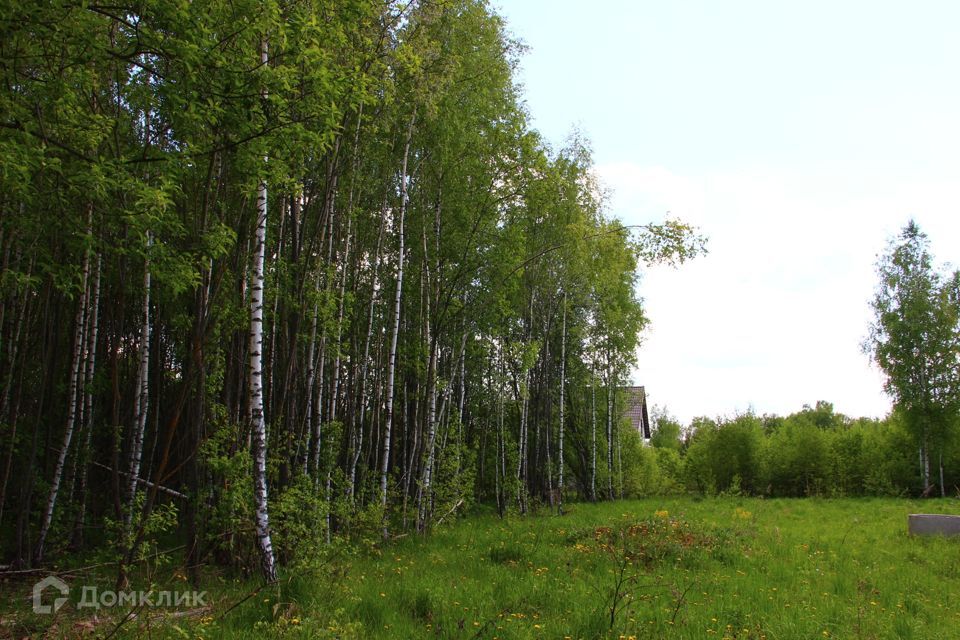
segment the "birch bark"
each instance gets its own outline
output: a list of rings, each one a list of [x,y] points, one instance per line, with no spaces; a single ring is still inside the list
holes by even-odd
[[[393,415],[394,389],[396,365],[396,356],[400,319],[404,258],[404,221],[409,198],[408,187],[408,160],[416,114],[416,109],[414,109],[408,127],[403,157],[400,185],[401,191],[401,199],[398,226],[398,235],[399,243],[397,280],[394,305],[394,316],[390,350],[388,358],[388,368],[386,410],[386,420],[383,437],[383,453],[381,461],[381,504],[383,511],[383,537],[389,536],[386,526],[386,512],[388,505],[388,494],[387,490]]]
[[[45,543],[53,518],[68,451],[72,440],[79,402],[78,394],[79,376],[82,366],[87,301],[89,297],[90,251],[85,250],[82,272],[82,294],[79,302],[75,320],[75,327],[68,394],[68,410],[64,434],[57,460],[33,555],[35,564],[42,563]],[[92,205],[89,204],[87,213],[88,233],[92,218]]]
[[[263,394],[263,368],[262,357],[263,343],[264,275],[267,221],[267,184],[262,178],[258,187],[257,209],[258,215],[255,236],[254,268],[250,307],[249,356],[248,376],[249,392],[249,412],[252,425],[252,438],[256,537],[260,555],[262,575],[269,582],[276,582],[277,576],[269,523],[267,474],[266,470],[267,450],[266,424]],[[268,44],[264,39],[261,43],[261,64],[265,67],[268,63]]]
[[[563,298],[562,325],[561,356],[560,386],[559,430],[558,465],[559,469],[557,497],[557,505],[558,513],[562,515],[563,511],[564,467],[564,431],[565,409],[564,405],[565,399],[565,380],[566,326],[566,295],[565,293]]]
[[[125,515],[125,523],[129,526],[132,518],[138,481],[140,476],[143,443],[149,409],[149,359],[151,332],[150,311],[151,274],[149,252],[152,245],[152,236],[148,230],[146,239],[147,255],[144,266],[143,293],[141,312],[142,321],[140,335],[138,375],[134,401],[135,411],[135,422],[132,434],[128,473],[128,482],[126,494],[127,508]]]

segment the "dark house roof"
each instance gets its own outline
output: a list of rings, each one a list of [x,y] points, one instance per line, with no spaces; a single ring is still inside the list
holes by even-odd
[[[649,439],[651,435],[645,390],[643,386],[623,387],[625,402],[624,416],[630,420],[630,424],[640,432],[643,438]]]

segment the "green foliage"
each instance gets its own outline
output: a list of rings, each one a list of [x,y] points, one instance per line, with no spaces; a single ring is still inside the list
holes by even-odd
[[[311,572],[316,573],[326,560],[329,552],[325,537],[327,526],[326,521],[329,507],[322,490],[316,486],[314,480],[302,473],[294,482],[283,490],[282,494],[273,500],[272,509],[272,531],[278,559],[296,573]]]
[[[250,570],[256,565],[253,556],[253,490],[251,468],[252,463],[249,450],[238,447],[241,432],[237,425],[223,423],[204,444],[200,452],[202,462],[221,482],[208,488],[206,494],[198,498],[202,504],[209,505],[206,511],[208,539],[205,541],[222,562],[234,567]]]
[[[767,445],[766,469],[771,490],[774,495],[801,496],[821,495],[826,491],[830,480],[830,436],[802,415],[797,418],[788,420],[784,426],[769,438]]]
[[[153,566],[172,563],[173,557],[158,546],[178,525],[178,510],[176,505],[168,502],[161,502],[145,515],[143,508],[146,497],[144,491],[138,491],[131,506],[130,525],[109,517],[104,518],[104,527],[107,537],[115,548],[128,549],[133,547],[134,538],[142,528],[143,543],[136,547],[136,553],[132,559],[135,563],[149,560]]]
[[[707,494],[729,491],[736,481],[736,489],[752,493],[760,488],[763,480],[761,450],[763,436],[760,421],[754,416],[746,414],[729,421],[714,422],[708,419],[695,419],[692,426],[692,434],[687,441],[685,471],[687,484],[691,488]]]
[[[801,411],[785,417],[767,415],[761,420],[749,415],[727,420],[695,419],[687,431],[689,435],[679,454],[668,448],[655,448],[663,492],[688,491],[709,495],[842,496],[881,496],[908,494],[917,484],[919,472],[910,434],[897,414],[883,420],[867,419],[852,420],[834,412],[830,403],[818,402],[815,409],[806,405]],[[953,449],[948,449],[944,459],[945,476],[952,479],[955,467]]]
[[[654,447],[660,449],[671,449],[675,451],[679,451],[681,444],[681,438],[682,426],[677,420],[666,413],[659,410],[655,407],[651,413],[651,435],[650,444]]]
[[[632,498],[648,496],[662,492],[664,488],[664,480],[658,461],[656,452],[651,448],[644,445],[641,435],[634,429],[628,427],[623,429],[621,440],[623,467],[623,476],[624,496]]]
[[[149,357],[143,465],[163,463],[163,486],[190,497],[180,508],[191,557],[254,571],[254,472],[264,462],[276,552],[288,566],[306,569],[346,540],[368,550],[419,512],[443,529],[495,494],[499,467],[500,498],[509,511],[519,494],[546,505],[559,478],[558,372],[564,370],[565,495],[583,494],[589,476],[592,435],[582,399],[595,383],[615,387],[626,378],[647,319],[635,288],[640,267],[655,262],[680,263],[702,252],[704,242],[694,228],[674,219],[628,229],[607,210],[608,200],[595,176],[589,142],[577,134],[556,152],[530,127],[515,75],[522,47],[483,0],[405,3],[346,0],[292,3],[208,0],[186,3],[149,1],[121,10],[88,5],[6,3],[0,67],[0,336],[0,466],[11,468],[0,498],[4,557],[27,563],[32,537],[62,442],[69,442],[67,471],[52,531],[58,550],[72,532],[103,525],[112,505],[89,496],[118,494],[106,469],[128,470],[140,408],[135,387],[142,353]],[[618,449],[624,467],[599,474],[636,496],[665,490],[656,456],[631,435],[609,441],[601,432],[598,445]],[[251,342],[258,351],[268,447],[252,451],[252,407]],[[252,320],[251,294],[263,284],[262,324]],[[89,432],[91,467],[73,463]],[[386,399],[387,370],[395,372],[392,402]],[[387,505],[377,489],[385,462]],[[435,424],[428,424],[427,402],[436,400]],[[433,464],[431,486],[423,486],[425,465]],[[257,246],[263,214],[267,245]],[[262,284],[253,262],[264,257]],[[68,412],[79,417],[66,432]],[[393,432],[386,437],[388,404]]]
[[[932,450],[941,453],[954,436],[960,417],[960,375],[957,364],[960,353],[960,271],[945,276],[934,268],[928,238],[911,219],[877,262],[877,271],[880,281],[872,303],[875,319],[864,347],[886,375],[885,389],[893,399],[905,425],[913,435],[922,460],[924,490],[929,482],[928,474],[929,460]]]

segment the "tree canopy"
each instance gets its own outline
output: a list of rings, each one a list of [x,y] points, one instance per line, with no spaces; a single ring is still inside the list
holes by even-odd
[[[932,449],[942,455],[943,448],[956,430],[960,414],[960,306],[958,296],[959,272],[944,274],[935,268],[929,248],[929,240],[912,219],[891,243],[876,264],[879,282],[872,304],[875,316],[865,347],[886,376],[885,388],[913,434],[919,449],[925,487],[930,484],[929,457]],[[941,471],[941,493],[945,491]]]
[[[121,572],[177,512],[191,569],[211,554],[246,566],[255,548],[269,580],[274,561],[295,562],[311,556],[308,542],[370,528],[388,534],[409,526],[425,530],[474,500],[525,510],[532,503],[559,502],[558,490],[592,498],[596,485],[624,488],[623,448],[632,446],[614,415],[646,318],[634,286],[643,263],[684,261],[703,250],[703,239],[676,219],[629,229],[607,211],[586,143],[575,135],[564,149],[553,150],[529,127],[514,75],[520,48],[483,0],[401,2],[285,0],[175,2],[148,0],[133,6],[4,2],[0,48],[0,522],[2,554],[20,565],[43,561],[45,551],[90,544],[89,527],[103,527],[121,555]]]

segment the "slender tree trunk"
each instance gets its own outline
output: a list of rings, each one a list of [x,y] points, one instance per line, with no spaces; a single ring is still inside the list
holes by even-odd
[[[506,478],[505,445],[504,430],[504,415],[505,391],[504,387],[505,371],[502,346],[498,341],[497,345],[498,369],[497,386],[498,420],[497,425],[497,457],[495,467],[495,473],[498,510],[498,515],[503,518],[506,507],[506,492],[505,488]]]
[[[940,485],[941,497],[946,497],[944,477],[943,457],[942,448],[941,444],[941,450],[939,454],[939,477]]]
[[[383,510],[383,536],[388,538],[387,521],[388,493],[388,481],[393,413],[393,406],[397,343],[400,325],[401,297],[403,278],[404,252],[404,222],[409,195],[408,188],[408,160],[416,114],[415,108],[409,123],[403,157],[401,177],[401,198],[398,228],[399,249],[398,254],[398,268],[394,307],[393,331],[388,359],[388,368],[386,410],[386,421],[383,438],[383,453],[381,461],[381,506]]]
[[[322,471],[321,464],[321,455],[323,444],[322,426],[324,414],[323,392],[324,388],[324,373],[326,358],[326,348],[327,340],[326,329],[324,325],[321,329],[321,335],[319,361],[319,367],[315,405],[316,417],[314,427],[313,469],[315,484],[319,486]],[[327,256],[325,265],[328,269],[333,260],[333,235],[335,210],[333,201],[335,187],[336,173],[328,180],[330,184],[325,202],[327,221]],[[328,292],[330,288],[330,276],[326,275],[323,289]]]
[[[309,465],[311,460],[310,451],[310,445],[316,431],[317,411],[314,403],[316,392],[315,394],[316,363],[315,359],[319,312],[319,302],[315,300],[314,304],[307,358],[306,401],[305,417],[306,443],[302,460],[302,471],[305,476],[309,473]],[[314,294],[319,296],[319,271],[315,279]]]
[[[523,515],[527,510],[527,466],[526,462],[527,454],[527,440],[529,397],[529,370],[525,370],[523,380],[520,389],[520,399],[521,404],[517,470],[516,476],[517,482],[517,493],[518,507]]]
[[[256,241],[250,311],[249,354],[249,410],[252,426],[256,539],[261,558],[261,570],[264,578],[269,582],[276,582],[277,574],[269,524],[267,473],[267,439],[262,377],[263,369],[262,357],[263,343],[264,279],[267,220],[267,184],[262,178],[258,188]],[[264,39],[261,43],[261,64],[266,66],[268,62],[267,43]]]
[[[142,321],[140,336],[138,373],[134,399],[135,413],[135,422],[131,440],[130,458],[128,468],[128,482],[126,494],[127,504],[125,523],[129,526],[134,510],[136,492],[139,479],[144,438],[149,410],[149,364],[151,332],[150,309],[151,275],[149,252],[152,245],[152,236],[148,230],[146,241],[146,250],[148,254],[145,260],[143,284],[143,297],[141,313]]]
[[[614,421],[613,428],[615,432],[617,467],[618,489],[618,495],[621,500],[624,498],[623,471],[622,455],[621,422],[619,419]]]
[[[349,255],[351,250],[352,214],[348,211],[344,254],[342,260],[342,274],[338,302],[338,311],[336,337],[334,344],[335,355],[332,376],[331,407],[329,417],[331,421],[337,420],[337,416],[341,361],[341,348],[342,330],[345,304],[344,299],[348,274]]]
[[[427,438],[425,443],[426,457],[423,467],[421,480],[418,492],[418,509],[417,530],[423,532],[426,528],[432,480],[432,470],[437,429],[437,387],[436,380],[437,374],[438,346],[435,340],[431,340],[428,332],[428,342],[430,342],[430,352],[427,370],[428,380],[427,401],[428,405],[426,417],[427,427]]]
[[[72,546],[77,549],[82,546],[86,514],[87,485],[92,433],[94,422],[94,398],[93,387],[95,372],[97,343],[98,339],[100,288],[102,265],[102,258],[98,254],[93,286],[93,296],[88,323],[88,333],[84,396],[84,409],[85,423],[82,428],[84,432],[84,440],[79,459],[79,465],[78,510],[74,524]]]
[[[68,411],[63,439],[57,460],[33,555],[35,564],[42,564],[45,543],[52,522],[66,459],[72,439],[79,402],[79,375],[81,370],[85,333],[86,305],[89,295],[90,251],[85,249],[82,276],[82,293],[76,315],[72,359],[68,392]],[[87,213],[88,233],[92,218],[92,205],[89,204]]]
[[[550,391],[551,373],[552,373],[549,336],[550,332],[550,324],[548,320],[545,324],[544,337],[544,349],[538,384],[543,399],[545,420],[543,449],[546,462],[546,494],[552,510],[556,506],[553,482],[552,437],[552,395]]]
[[[596,483],[597,453],[597,436],[596,409],[596,372],[592,365],[591,370],[591,424],[592,428],[591,433],[591,480],[590,491],[591,501],[597,502]]]
[[[363,445],[364,423],[367,409],[368,393],[367,375],[368,371],[370,346],[373,333],[374,318],[379,286],[379,266],[381,245],[385,224],[386,205],[384,203],[372,268],[373,270],[367,328],[361,367],[360,384],[361,389],[358,416],[357,438],[350,461],[349,476],[349,496],[352,504],[356,491],[356,472]]]
[[[464,327],[462,340],[460,361],[459,390],[460,394],[458,408],[457,441],[456,462],[456,476],[459,478],[461,471],[462,462],[464,419],[464,409],[466,393],[466,383],[465,379],[466,371],[466,349],[467,335],[466,328]],[[480,477],[483,478],[483,470],[481,466]],[[484,457],[481,455],[481,465]]]
[[[613,390],[613,380],[612,371],[609,362],[609,354],[608,354],[607,377],[607,409],[606,422],[607,444],[607,475],[608,485],[607,489],[608,499],[613,500],[615,497],[613,481],[614,481],[614,454],[613,431],[613,409],[614,405]]]
[[[558,470],[557,507],[558,513],[562,515],[563,511],[564,467],[564,461],[565,395],[565,367],[566,345],[566,295],[565,293],[563,298],[562,325],[561,356],[560,386],[559,429]]]
[[[347,224],[344,254],[342,261],[342,274],[339,294],[336,338],[333,346],[335,351],[332,378],[329,419],[333,422],[337,420],[341,359],[341,346],[344,309],[344,299],[348,274],[349,257],[351,246],[352,212],[347,210]],[[332,530],[332,511],[330,507],[332,498],[332,476],[334,461],[331,460],[326,469],[325,489],[328,506],[326,518],[327,522],[326,535],[326,542],[330,545]]]
[[[10,427],[9,444],[9,449],[4,467],[2,481],[0,481],[0,527],[2,525],[6,502],[8,483],[16,450],[16,444],[20,398],[23,385],[23,360],[26,355],[25,351],[21,353],[20,338],[30,304],[29,287],[24,287],[23,300],[20,306],[11,340],[11,346],[8,352],[9,369],[7,373],[3,399],[0,405],[0,420],[5,417]],[[14,403],[14,408],[10,410],[10,401],[14,380],[14,371],[19,371],[19,390]],[[19,355],[21,360],[21,366],[17,367],[17,359]],[[32,261],[27,275],[32,274]]]
[[[429,506],[432,487],[432,471],[434,460],[437,429],[437,387],[439,347],[439,336],[433,335],[431,328],[431,306],[431,298],[434,294],[429,263],[429,252],[426,233],[426,224],[422,230],[424,278],[424,292],[425,309],[423,326],[425,343],[428,347],[426,435],[425,448],[426,456],[421,475],[417,496],[418,515],[417,520],[417,529],[421,532],[425,531],[429,512]]]
[[[920,460],[924,495],[926,495],[931,484],[930,477],[930,470],[929,451],[926,438],[925,436],[920,448]]]

